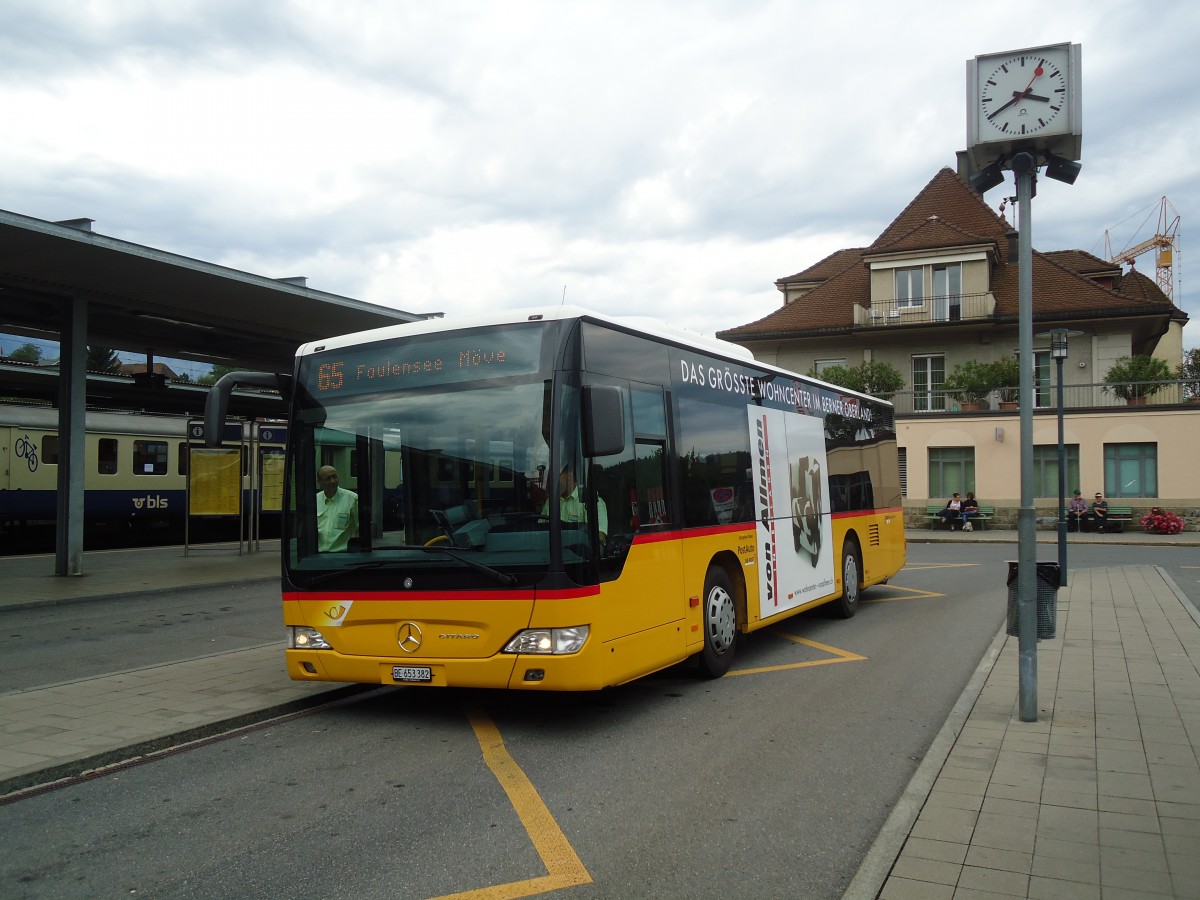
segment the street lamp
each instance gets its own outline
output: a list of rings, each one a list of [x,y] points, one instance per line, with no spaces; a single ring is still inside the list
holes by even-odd
[[[1060,586],[1068,585],[1067,570],[1067,516],[1065,507],[1066,499],[1066,462],[1064,438],[1064,405],[1063,366],[1068,354],[1068,338],[1083,333],[1059,327],[1039,335],[1039,337],[1049,336],[1051,342],[1050,353],[1056,364],[1057,372],[1058,466],[1058,562],[1060,577]]]

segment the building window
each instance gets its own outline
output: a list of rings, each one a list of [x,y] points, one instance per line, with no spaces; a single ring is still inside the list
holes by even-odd
[[[1056,405],[1056,396],[1052,390],[1051,373],[1051,358],[1049,350],[1035,350],[1033,354],[1034,372],[1035,407],[1044,408]]]
[[[927,356],[913,356],[912,361],[912,381],[914,396],[914,411],[939,411],[945,409],[945,395],[944,391],[945,373],[945,360],[943,355],[931,355]]]
[[[929,488],[931,497],[948,497],[955,492],[962,494],[974,489],[975,481],[974,447],[929,448]]]
[[[1104,471],[1105,493],[1110,498],[1158,497],[1157,474],[1157,445],[1153,443],[1104,444]]]
[[[1057,498],[1059,493],[1058,472],[1058,448],[1056,443],[1052,445],[1034,445],[1033,450],[1034,496],[1044,498]],[[1066,478],[1065,491],[1067,500],[1075,488],[1080,487],[1079,462],[1079,445],[1064,445],[1066,461]]]
[[[938,321],[960,321],[962,317],[962,263],[933,266],[933,318]]]
[[[846,358],[840,358],[836,359],[819,359],[814,362],[814,371],[819,377],[827,368],[836,367],[846,368]]]
[[[113,438],[102,438],[98,440],[97,465],[97,473],[109,475],[116,474],[118,470],[118,441]]]
[[[168,444],[164,441],[137,440],[133,441],[133,461],[132,472],[136,475],[166,475],[168,470]]]
[[[924,299],[924,292],[923,267],[911,267],[895,269],[896,291],[896,304],[897,308],[923,307]]]
[[[899,465],[899,470],[901,485],[901,493],[902,497],[908,497],[907,486],[907,448],[903,447],[898,447]]]

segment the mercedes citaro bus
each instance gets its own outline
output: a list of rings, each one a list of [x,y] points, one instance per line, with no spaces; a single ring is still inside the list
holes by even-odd
[[[298,680],[569,691],[618,685],[694,657],[700,672],[715,678],[729,670],[740,636],[826,603],[841,617],[855,614],[864,587],[884,582],[904,565],[906,551],[893,409],[889,403],[758,362],[744,348],[643,319],[623,319],[568,307],[510,312],[472,321],[426,320],[307,343],[298,350],[292,377],[229,374],[210,395],[205,428],[219,430],[229,389],[237,383],[279,384],[290,396],[282,550],[283,603],[288,674]],[[334,467],[341,487],[357,495],[356,510],[342,516],[351,536],[320,549],[318,470]]]

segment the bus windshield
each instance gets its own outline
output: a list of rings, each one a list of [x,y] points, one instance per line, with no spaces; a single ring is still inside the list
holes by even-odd
[[[537,583],[550,565],[549,492],[553,490],[550,430],[553,381],[548,368],[555,329],[528,325],[488,334],[490,359],[499,361],[499,371],[476,359],[459,364],[463,335],[413,338],[305,357],[299,369],[299,389],[293,410],[290,511],[284,527],[289,571],[302,586],[410,586],[420,589],[464,589]],[[576,451],[559,442],[553,453],[572,458]],[[415,361],[415,370],[400,371],[400,361]],[[563,562],[571,564],[573,550],[563,549]]]

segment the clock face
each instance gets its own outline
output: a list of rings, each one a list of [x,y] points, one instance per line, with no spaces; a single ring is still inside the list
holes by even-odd
[[[1067,103],[1067,63],[1065,54],[1043,51],[1024,52],[1002,60],[989,71],[981,69],[979,73],[981,80],[979,98],[982,134],[995,133],[1011,138],[1037,135],[1052,127],[1059,115],[1064,113]]]

